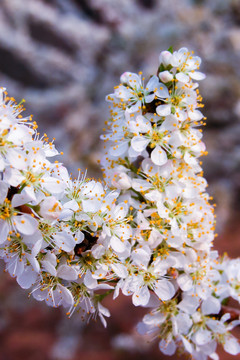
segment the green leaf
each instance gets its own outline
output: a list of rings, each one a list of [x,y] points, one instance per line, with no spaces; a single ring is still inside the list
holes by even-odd
[[[229,301],[229,298],[224,298],[221,303],[223,305],[227,305]]]
[[[170,46],[167,51],[168,51],[173,54],[173,48],[174,47]]]
[[[161,63],[158,69],[157,73],[163,72],[165,69],[164,65]]]

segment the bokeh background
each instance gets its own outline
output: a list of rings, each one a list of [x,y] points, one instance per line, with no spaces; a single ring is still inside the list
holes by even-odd
[[[233,257],[239,256],[240,210],[240,0],[0,0],[0,83],[18,100],[25,99],[28,113],[33,114],[41,133],[46,132],[50,138],[54,137],[57,148],[64,152],[63,160],[70,170],[76,173],[76,168],[88,169],[89,176],[101,177],[97,161],[101,156],[99,137],[105,120],[108,116],[108,106],[104,99],[117,83],[122,72],[127,71],[137,72],[141,70],[147,76],[156,72],[159,52],[172,46],[176,49],[183,46],[193,50],[203,58],[202,71],[207,72],[207,78],[199,86],[205,102],[204,112],[208,118],[204,137],[209,153],[203,160],[205,175],[209,183],[209,191],[216,201],[217,229],[219,236],[216,241],[216,246],[222,254],[225,250]],[[0,273],[0,360],[103,360],[165,359],[154,346],[150,346],[139,339],[134,330],[134,325],[145,310],[133,308],[130,299],[121,297],[113,302],[107,298],[106,303],[112,313],[107,331],[99,323],[92,322],[86,327],[75,314],[70,320],[59,310],[55,310],[27,298],[26,292],[22,291],[7,274]],[[228,360],[235,358],[221,353],[220,358]]]

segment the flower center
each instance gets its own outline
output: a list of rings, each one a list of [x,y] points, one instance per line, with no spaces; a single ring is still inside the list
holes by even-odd
[[[0,218],[4,220],[6,220],[10,219],[13,214],[14,216],[14,212],[11,205],[11,201],[10,200],[6,198],[4,202],[0,207]]]

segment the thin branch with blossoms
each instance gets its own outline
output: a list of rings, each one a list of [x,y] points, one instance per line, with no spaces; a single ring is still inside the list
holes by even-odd
[[[0,90],[0,257],[5,261],[6,269],[22,288],[28,289],[34,298],[54,307],[64,306],[69,317],[77,311],[83,320],[99,316],[104,326],[110,313],[102,304],[103,298],[113,293],[114,300],[120,293],[131,297],[134,305],[146,307],[151,310],[138,325],[138,331],[153,340],[159,339],[159,348],[164,354],[173,355],[176,351],[189,353],[193,359],[218,359],[216,348],[219,342],[229,354],[237,355],[240,350],[237,339],[231,334],[231,330],[240,323],[239,316],[233,319],[232,311],[226,308],[225,301],[231,297],[239,302],[240,296],[240,259],[231,260],[226,256],[219,258],[217,251],[212,250],[215,225],[214,209],[206,189],[207,185],[198,157],[207,154],[202,138],[202,127],[206,119],[200,110],[203,106],[197,83],[206,76],[198,70],[202,60],[183,48],[174,52],[170,49],[160,54],[157,74],[150,77],[145,87],[143,75],[127,72],[121,76],[121,82],[107,98],[110,105],[110,116],[102,139],[106,142],[106,151],[101,162],[104,176],[103,182],[88,178],[81,172],[74,180],[62,164],[50,158],[60,155],[45,134],[41,139],[37,131],[37,126],[30,117],[22,117],[23,106],[9,97],[5,89]]]

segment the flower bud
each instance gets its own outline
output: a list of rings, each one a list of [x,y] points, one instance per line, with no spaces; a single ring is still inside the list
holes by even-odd
[[[160,53],[159,59],[160,65],[161,63],[165,66],[167,66],[171,63],[172,55],[169,51],[164,51]]]
[[[164,72],[160,72],[159,75],[160,80],[164,83],[165,83],[169,82],[173,80],[173,75],[168,71],[162,71]]]

